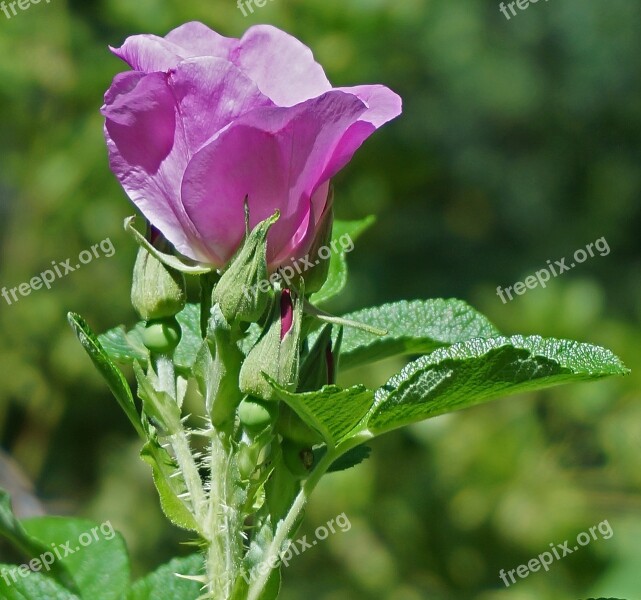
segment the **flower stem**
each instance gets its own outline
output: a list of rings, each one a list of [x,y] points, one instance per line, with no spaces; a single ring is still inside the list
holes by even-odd
[[[239,508],[234,501],[236,496],[234,476],[235,469],[233,464],[234,456],[225,443],[225,435],[214,429],[211,439],[210,472],[211,476],[205,527],[208,544],[206,560],[206,566],[208,586],[208,597],[218,600],[226,600],[230,595],[242,562],[242,521]]]
[[[338,455],[334,452],[328,451],[304,483],[294,501],[285,519],[279,522],[272,540],[265,555],[262,559],[262,564],[276,564],[280,553],[299,517],[306,505],[313,490]],[[259,575],[251,583],[248,593],[247,600],[258,600],[263,592],[271,575],[270,570],[260,570]]]
[[[173,449],[177,464],[183,476],[191,504],[191,511],[199,527],[203,531],[206,514],[206,498],[200,475],[189,442],[188,435],[181,422],[179,430],[168,438]],[[175,371],[172,359],[166,355],[159,355],[154,358],[160,388],[177,402],[177,393]]]

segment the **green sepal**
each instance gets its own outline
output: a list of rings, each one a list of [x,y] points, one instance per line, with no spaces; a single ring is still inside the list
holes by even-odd
[[[303,359],[300,372],[299,383],[297,391],[300,392],[313,391],[319,389],[325,385],[333,383],[330,379],[330,371],[333,371],[332,356],[332,325],[328,324],[322,328],[312,347]]]
[[[68,320],[78,339],[96,367],[106,381],[114,396],[141,438],[146,439],[146,434],[142,425],[141,418],[137,410],[129,384],[122,373],[112,361],[96,336],[83,318],[71,311],[68,315]]]
[[[243,321],[250,322],[258,321],[267,308],[273,295],[273,291],[268,278],[266,251],[267,247],[267,238],[270,228],[280,218],[277,210],[274,215],[261,222],[251,231],[226,270],[222,275],[213,292],[213,302],[219,304],[221,312],[228,323],[232,324]]]
[[[124,230],[129,233],[140,247],[146,250],[159,261],[168,267],[185,274],[197,275],[209,273],[215,270],[215,266],[205,265],[184,257],[180,257],[163,252],[152,245],[146,238],[146,237],[133,227],[136,216],[130,216],[124,220]]]

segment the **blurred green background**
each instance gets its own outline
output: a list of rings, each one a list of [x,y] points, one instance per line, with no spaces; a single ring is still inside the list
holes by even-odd
[[[179,544],[188,538],[163,520],[147,468],[137,457],[138,442],[66,324],[66,310],[81,312],[97,331],[135,320],[128,298],[135,247],[122,230],[122,219],[134,211],[108,169],[99,108],[112,76],[125,68],[106,48],[137,32],[165,33],[185,21],[200,20],[227,36],[238,36],[253,23],[266,22],[282,27],[310,45],[335,85],[383,82],[404,97],[404,115],[375,135],[336,180],[338,217],[356,219],[375,212],[380,220],[350,255],[353,281],[334,309],[339,312],[402,298],[461,297],[488,315],[505,332],[567,337],[609,346],[634,370],[630,377],[511,398],[424,423],[376,440],[372,459],[357,469],[325,479],[309,508],[303,534],[344,512],[353,525],[295,559],[286,571],[283,599],[498,600],[562,600],[604,596],[641,599],[641,324],[641,170],[641,4],[627,0],[556,0],[534,4],[508,21],[494,0],[272,0],[245,19],[232,0],[54,0],[31,7],[9,20],[0,12],[0,286],[13,287],[109,236],[117,251],[10,306],[0,297],[0,446],[6,452],[0,476],[15,487],[17,508],[27,515],[38,509],[28,490],[30,482],[45,511],[111,521],[126,536],[138,575],[188,548]],[[611,249],[609,256],[598,255],[542,288],[503,304],[496,295],[497,285],[505,287],[604,235]],[[615,533],[505,589],[498,570],[511,569],[606,519]],[[400,365],[392,360],[343,378],[379,384]]]

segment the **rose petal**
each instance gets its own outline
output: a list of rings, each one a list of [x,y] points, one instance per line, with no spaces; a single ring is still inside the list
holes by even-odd
[[[242,38],[238,47],[232,56],[232,61],[240,67],[277,106],[292,106],[331,90],[331,85],[327,78],[321,65],[316,62],[310,49],[294,37],[270,25],[257,25],[249,29]]]
[[[238,44],[239,39],[226,37],[219,34],[200,22],[195,21],[187,23],[176,28],[167,34],[165,40],[178,46],[183,49],[182,56],[187,57],[209,56],[223,58],[229,60],[231,54]]]
[[[222,264],[216,256],[209,253],[200,242],[196,231],[180,202],[180,182],[188,161],[188,152],[184,137],[176,126],[176,108],[173,95],[167,83],[167,75],[160,73],[145,75],[141,73],[126,73],[116,77],[111,87],[105,95],[105,104],[101,110],[106,119],[105,130],[111,168],[130,198],[150,222],[154,224],[179,251],[190,258]]]
[[[279,209],[282,217],[269,231],[268,260],[271,268],[279,266],[273,260],[286,249],[300,249],[301,241],[310,236],[299,228],[306,221],[313,226],[311,196],[327,180],[321,178],[345,132],[367,109],[356,96],[338,92],[329,93],[291,108],[264,108],[255,110],[240,118],[196,154],[188,165],[182,185],[182,201],[187,213],[198,228],[205,243],[219,256],[229,260],[244,236],[244,197],[249,196],[250,223],[252,227]]]
[[[273,104],[246,75],[231,63],[219,58],[202,57],[184,60],[170,73],[169,82],[179,107],[179,113],[188,117],[181,120],[190,155],[194,153],[217,132],[242,115],[255,108],[269,106]]]
[[[402,110],[402,101],[400,97],[387,87],[380,85],[366,85],[335,89],[353,94],[363,101],[367,106],[366,112],[348,130],[338,146],[332,160],[328,163],[325,177],[329,178],[342,169],[351,159],[356,151],[371,134],[384,124],[399,115]]]
[[[182,48],[155,35],[144,34],[128,37],[120,48],[110,47],[111,52],[123,60],[134,70],[149,73],[161,71],[165,72],[177,65],[185,57]]]

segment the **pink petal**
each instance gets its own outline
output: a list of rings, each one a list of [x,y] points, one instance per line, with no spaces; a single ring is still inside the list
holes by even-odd
[[[331,89],[331,85],[327,78],[321,65],[316,62],[310,49],[294,37],[270,25],[257,25],[249,29],[240,41],[239,47],[232,56],[233,62],[242,69],[277,106],[292,106],[325,93]]]
[[[220,263],[218,257],[212,256],[200,242],[195,229],[179,201],[180,182],[188,161],[188,152],[184,138],[177,127],[176,108],[173,95],[167,83],[167,75],[160,73],[144,74],[131,72],[117,76],[106,94],[102,113],[106,117],[105,130],[111,168],[132,201],[181,253],[193,259]]]
[[[367,108],[356,96],[338,92],[329,92],[292,108],[263,108],[255,110],[240,118],[196,154],[187,167],[182,186],[182,200],[186,211],[210,249],[225,260],[231,257],[244,236],[244,197],[249,196],[250,223],[252,227],[279,209],[281,217],[269,232],[268,259],[271,269],[280,266],[273,261],[287,248],[292,249],[310,238],[308,231],[314,224],[311,201],[313,193],[327,181],[323,174],[344,134]]]
[[[194,153],[215,134],[240,116],[253,109],[272,105],[271,101],[259,91],[258,86],[231,63],[219,58],[201,57],[184,60],[170,73],[169,82],[179,108],[179,114],[188,117],[182,119],[182,125],[190,155]]]
[[[120,48],[111,48],[112,52],[127,63],[132,69],[148,73],[158,71],[167,71],[176,66],[181,60],[194,57],[207,56],[229,59],[231,53],[238,45],[238,39],[224,37],[198,22],[191,22],[183,25],[173,30],[164,38],[149,34],[130,36]]]
[[[337,148],[332,160],[328,163],[325,177],[330,178],[344,167],[351,159],[356,151],[369,136],[380,127],[400,114],[402,110],[402,100],[398,95],[385,86],[379,85],[364,85],[337,89],[355,95],[366,104],[367,109],[357,122],[353,124],[345,134]]]
[[[144,34],[128,37],[120,48],[109,48],[113,53],[124,61],[134,70],[149,73],[160,71],[165,72],[177,65],[184,58],[182,48],[155,35]]]
[[[182,55],[185,57],[192,57],[207,56],[223,58],[228,60],[232,52],[238,45],[238,39],[225,37],[214,31],[202,23],[194,21],[180,26],[168,33],[164,39],[183,49]]]

